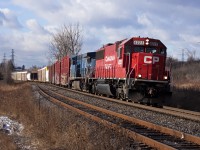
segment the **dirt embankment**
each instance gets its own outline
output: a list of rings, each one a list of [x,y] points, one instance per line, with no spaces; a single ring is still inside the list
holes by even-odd
[[[126,136],[121,133],[117,133],[113,131],[107,129],[101,125],[93,122],[69,110],[64,109],[57,106],[45,100],[35,92],[32,88],[27,82],[23,84],[18,84],[10,86],[4,85],[0,85],[0,115],[4,115],[23,124],[24,128],[21,135],[9,136],[5,134],[1,133],[0,136],[0,149],[4,149],[5,146],[8,149],[22,149],[23,146],[30,149],[45,150],[71,150],[86,149],[90,150],[97,149],[127,149],[131,148],[135,149],[130,140]]]

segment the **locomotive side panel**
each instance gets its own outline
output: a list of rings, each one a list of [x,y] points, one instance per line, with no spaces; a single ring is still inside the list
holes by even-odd
[[[122,47],[119,46],[119,43],[123,42],[121,41],[113,44],[109,44],[105,46],[98,51],[97,52],[96,69],[95,77],[98,78],[102,78],[106,79],[106,78],[110,79],[115,78],[125,78],[126,76],[126,70],[123,66],[123,51]]]
[[[71,80],[75,78],[76,76],[77,78],[77,73],[76,69],[77,63],[77,56],[71,56],[70,61],[70,78]]]
[[[94,77],[94,69],[96,64],[96,60],[95,56],[96,58],[96,53],[94,52],[87,52],[89,53],[82,54],[81,57],[80,71],[81,77],[86,78],[90,78]]]
[[[78,80],[76,79],[83,79],[87,77],[90,78],[94,77],[94,74],[96,62],[96,52],[90,52],[76,56],[71,57],[70,73],[70,77],[72,80],[74,79]]]
[[[72,56],[71,58],[70,73],[70,87],[75,88],[73,89],[83,90],[87,90],[91,87],[89,87],[91,84],[89,80],[92,78],[94,78],[96,59],[96,52],[90,52],[76,56]]]

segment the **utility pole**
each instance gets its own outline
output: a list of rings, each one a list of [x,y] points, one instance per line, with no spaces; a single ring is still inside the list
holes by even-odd
[[[182,49],[182,62],[184,62],[184,49]]]
[[[14,67],[14,49],[12,49],[12,50],[11,54],[12,52],[11,59],[11,60]]]
[[[4,53],[3,63],[5,64],[6,60],[6,54]]]

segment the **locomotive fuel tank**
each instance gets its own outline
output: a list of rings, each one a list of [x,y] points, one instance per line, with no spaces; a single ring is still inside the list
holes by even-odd
[[[96,89],[97,93],[105,94],[106,95],[113,96],[113,95],[110,89],[110,85],[108,84],[97,84]]]
[[[109,84],[109,83],[105,81],[107,80],[102,79],[98,79],[96,83],[96,93],[103,94],[109,96],[114,96],[116,92],[115,93],[116,90],[113,85],[114,84]]]

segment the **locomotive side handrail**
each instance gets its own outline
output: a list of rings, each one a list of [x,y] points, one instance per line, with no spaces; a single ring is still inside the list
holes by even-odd
[[[128,72],[128,76],[127,81],[128,81],[127,85],[129,86],[130,80],[130,76],[133,71],[134,69],[135,71],[136,63],[132,69],[131,70],[129,74]]]

